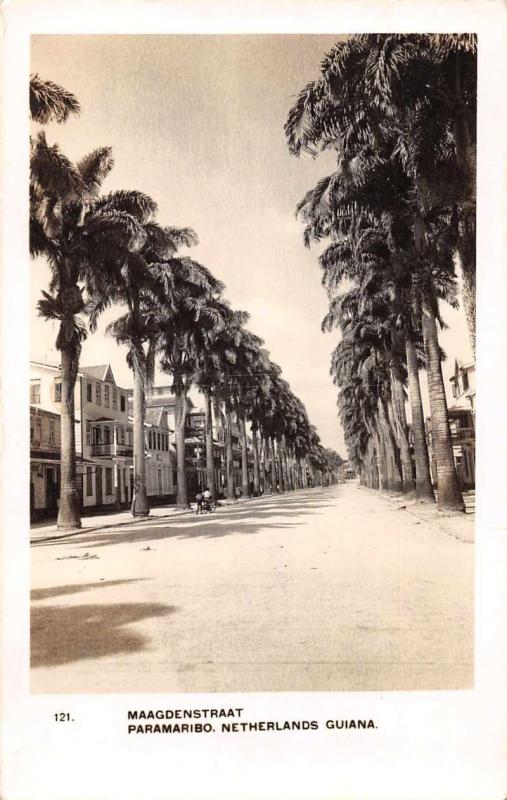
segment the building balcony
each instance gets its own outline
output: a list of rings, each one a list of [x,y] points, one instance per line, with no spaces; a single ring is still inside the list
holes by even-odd
[[[451,436],[453,441],[458,441],[475,440],[475,429],[472,427],[462,427],[451,431]]]
[[[132,457],[133,453],[133,446],[119,443],[115,445],[110,443],[108,444],[91,444],[91,455],[99,457],[110,456],[117,456]]]

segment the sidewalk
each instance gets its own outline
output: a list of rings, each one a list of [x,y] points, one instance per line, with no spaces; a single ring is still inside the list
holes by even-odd
[[[150,509],[149,517],[143,518],[133,518],[129,509],[115,513],[109,512],[101,515],[83,516],[81,520],[82,527],[76,530],[66,531],[58,529],[55,521],[44,525],[39,525],[30,529],[30,542],[50,541],[77,536],[85,533],[128,525],[139,525],[146,524],[153,519],[160,519],[184,516],[195,514],[195,502],[190,508],[182,510],[174,506],[159,506]],[[249,502],[253,503],[271,498],[285,496],[276,494],[266,494],[259,497],[241,498],[234,500],[223,499],[219,501],[219,507],[226,507]],[[303,491],[310,491],[302,489],[286,494],[296,495]]]
[[[466,513],[439,511],[436,504],[430,504],[418,501],[414,498],[387,492],[381,492],[363,487],[359,487],[364,491],[375,494],[394,509],[410,515],[422,522],[438,528],[447,535],[467,543],[475,543],[475,492],[468,492],[465,498]]]
[[[76,530],[68,531],[61,530],[57,528],[56,522],[52,522],[46,525],[30,529],[30,542],[54,540],[97,530],[111,528],[134,523],[140,524],[154,518],[167,518],[195,513],[190,509],[182,510],[172,506],[161,506],[150,509],[150,517],[134,519],[129,510],[113,513],[108,513],[88,517],[84,516],[81,521],[82,527]]]

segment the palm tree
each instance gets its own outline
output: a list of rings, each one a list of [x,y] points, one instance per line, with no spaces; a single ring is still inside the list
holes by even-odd
[[[45,125],[51,122],[64,123],[71,114],[79,114],[81,109],[78,101],[74,95],[62,87],[50,81],[41,79],[37,73],[30,76],[29,97],[31,118],[34,122]]]
[[[138,219],[138,212],[151,202],[143,194],[132,192],[119,192],[101,197],[99,193],[101,185],[114,165],[110,148],[99,148],[74,165],[63,155],[57,145],[49,146],[42,131],[31,143],[30,174],[30,248],[32,257],[43,256],[49,264],[51,271],[49,290],[38,304],[39,314],[47,319],[60,321],[55,347],[61,352],[61,431],[62,447],[60,499],[57,527],[78,529],[81,525],[77,484],[74,423],[74,391],[82,342],[86,336],[86,326],[81,316],[86,310],[88,297],[96,296],[102,289],[104,276],[117,267],[124,251],[136,251],[143,241],[144,233]]]
[[[205,401],[205,430],[207,486],[214,497],[218,488],[215,483],[215,473],[213,445],[213,416],[212,409],[214,400],[216,405],[221,403],[219,389],[223,384],[227,370],[236,358],[235,352],[236,330],[248,322],[249,316],[245,311],[231,310],[225,301],[221,301],[224,326],[219,329],[209,332],[207,338],[198,354],[194,382],[204,395]]]
[[[175,414],[175,424],[177,467],[177,506],[183,508],[188,506],[188,496],[185,455],[185,426],[188,392],[198,372],[201,358],[215,334],[225,327],[229,310],[220,299],[224,286],[204,267],[186,258],[182,263],[178,274],[172,276],[172,296],[168,293],[167,302],[162,308],[160,349],[162,353],[161,368],[172,375],[172,389],[176,395]]]
[[[412,167],[408,157],[413,138],[398,134],[394,136],[376,117],[369,105],[367,87],[351,96],[342,74],[339,87],[335,86],[337,79],[331,82],[334,94],[318,107],[315,131],[309,125],[293,148],[299,151],[307,138],[317,148],[335,143],[341,158],[337,172],[320,182],[305,198],[299,208],[308,222],[304,237],[307,243],[330,235],[336,237],[334,242],[322,258],[330,261],[334,268],[331,284],[335,287],[346,273],[347,253],[343,251],[342,238],[361,217],[389,220],[388,240],[391,251],[393,244],[400,249],[398,228],[409,230],[412,240],[402,242],[401,252],[405,254],[405,264],[410,265],[413,288],[417,292],[422,282],[425,286],[425,299],[419,296],[418,325],[422,308],[436,320],[439,316],[434,297],[445,283],[451,286],[453,277],[452,250],[455,245],[449,207],[438,207]],[[459,488],[452,474],[453,455],[449,437],[437,449],[442,462],[441,474],[447,475],[446,481],[454,481],[453,489],[439,492],[439,507],[455,508]],[[442,414],[441,401],[443,385],[437,390],[437,372],[431,387],[438,409],[437,414]],[[293,112],[302,120],[308,113],[305,109],[309,102],[307,97],[302,106]],[[335,96],[340,86],[345,109],[338,112]],[[351,48],[364,53],[363,42],[358,41]],[[294,133],[296,128],[294,117],[287,126]],[[425,337],[437,335],[435,324]],[[356,118],[365,122],[365,129],[353,122]],[[432,343],[435,353],[440,353],[438,341]],[[417,152],[417,163],[423,162],[423,154]],[[400,194],[406,198],[406,204],[400,204]],[[328,115],[325,126],[322,107]],[[421,226],[431,233],[421,235]],[[407,114],[401,121],[407,128]],[[436,286],[435,271],[441,284]],[[399,158],[400,164],[395,166],[394,158]],[[378,147],[373,149],[376,136]],[[435,429],[438,437],[442,428]],[[418,436],[418,447],[423,444]],[[325,91],[324,82],[319,90]],[[447,297],[452,300],[452,290]],[[439,137],[433,132],[433,140]]]
[[[306,151],[315,156],[321,150],[332,147],[338,152],[338,172],[349,174],[361,169],[364,162],[375,159],[381,162],[387,149],[390,160],[396,160],[414,186],[414,196],[423,214],[433,206],[444,206],[453,211],[456,235],[455,250],[460,256],[463,268],[464,300],[473,346],[475,342],[475,129],[477,52],[475,35],[366,34],[353,36],[335,45],[323,60],[320,77],[303,89],[288,115],[286,133],[289,150],[296,155]],[[329,188],[329,178],[321,181],[323,194]]]
[[[153,382],[156,350],[160,333],[161,303],[165,302],[167,294],[172,289],[173,273],[179,268],[181,259],[174,256],[181,245],[191,246],[197,243],[197,237],[190,228],[180,229],[162,226],[154,221],[156,203],[142,195],[138,210],[131,208],[142,230],[142,241],[135,250],[124,249],[113,268],[109,267],[95,293],[90,318],[92,330],[96,325],[99,314],[113,303],[127,307],[127,311],[107,327],[107,332],[127,348],[127,362],[133,373],[134,471],[134,489],[130,511],[134,517],[145,517],[150,513],[146,488],[145,439],[145,393]]]

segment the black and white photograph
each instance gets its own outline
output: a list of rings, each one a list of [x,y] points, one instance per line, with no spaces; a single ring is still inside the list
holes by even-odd
[[[473,552],[475,476],[475,308],[476,36],[466,35],[394,34],[336,36],[33,36],[31,53],[30,236],[33,306],[30,376],[30,482],[32,566],[31,651],[34,692],[197,691],[303,691],[463,689],[473,685]]]
[[[505,219],[507,214],[505,77],[506,13],[495,0],[420,4],[333,0],[245,4],[130,0],[79,7],[54,0],[18,0],[5,14],[3,88],[1,350],[2,671],[2,800],[359,800],[500,800],[507,743],[505,612],[507,435]]]

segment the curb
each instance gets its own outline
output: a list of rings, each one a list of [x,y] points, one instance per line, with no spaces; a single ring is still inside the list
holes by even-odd
[[[30,545],[35,545],[40,542],[42,543],[61,540],[81,535],[90,532],[131,525],[135,522],[135,518],[115,523],[111,523],[100,525],[83,527],[74,532],[63,533],[30,539]],[[137,524],[142,524],[152,520],[172,518],[194,513],[190,508],[189,510],[176,511],[170,514],[161,515],[157,515],[140,519]]]
[[[81,528],[74,532],[55,534],[30,539],[30,546],[35,546],[39,543],[47,543],[75,537],[86,533],[134,524],[134,518],[125,521]],[[260,497],[239,498],[232,501],[220,501],[221,507],[232,507],[243,504],[259,501],[281,495],[273,493],[264,495]],[[145,524],[150,521],[160,519],[169,519],[174,517],[178,517],[196,513],[190,508],[185,510],[175,511],[169,514],[157,515],[139,520],[138,524]],[[295,494],[299,491],[304,492],[310,489],[302,489],[295,492],[286,493],[291,495]],[[313,488],[322,488],[320,487],[310,487]]]

